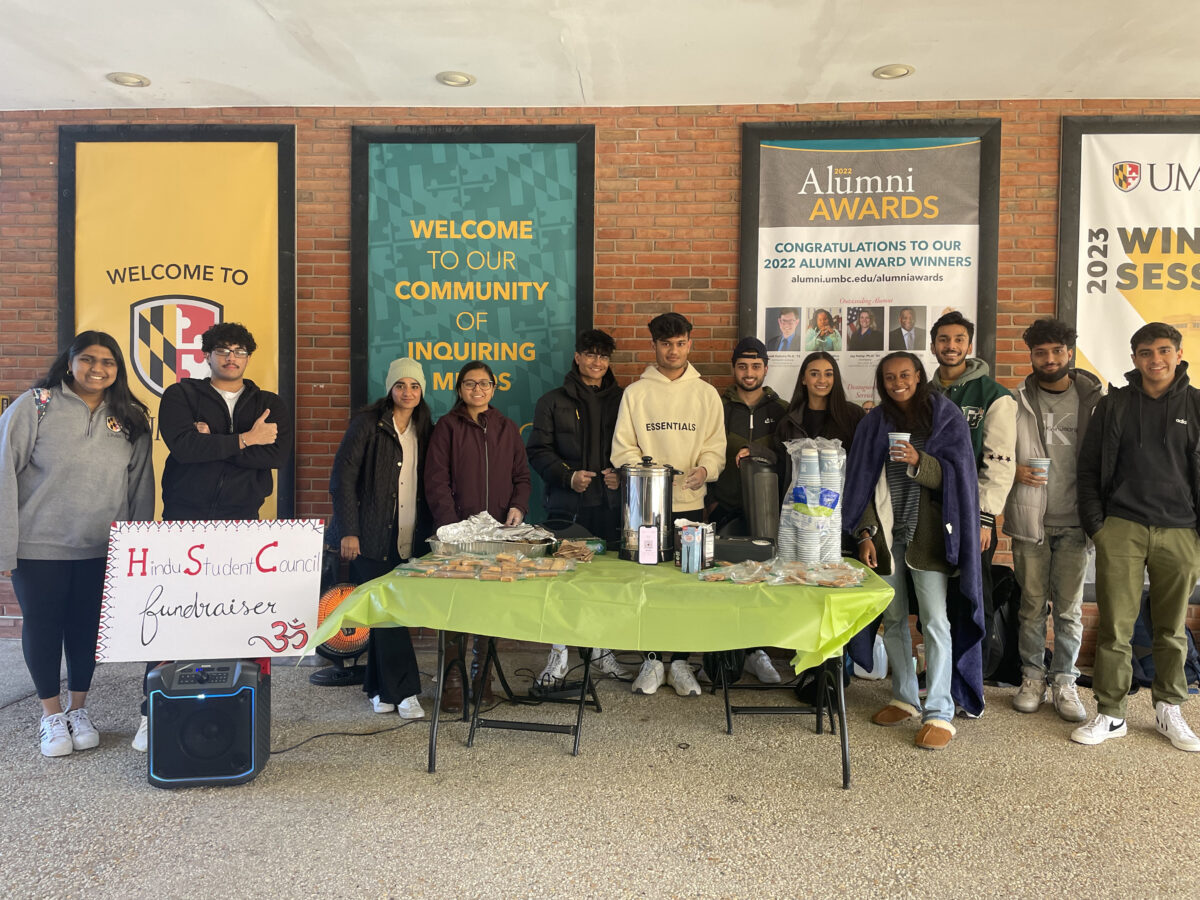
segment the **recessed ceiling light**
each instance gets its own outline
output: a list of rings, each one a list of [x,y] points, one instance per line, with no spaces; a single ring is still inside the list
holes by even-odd
[[[142,75],[129,72],[113,72],[106,75],[107,80],[124,87],[145,87],[151,84],[150,79]]]
[[[915,70],[913,66],[905,64],[888,64],[877,68],[872,72],[872,76],[877,79],[886,80],[891,80],[905,77],[912,74]]]
[[[436,80],[444,85],[452,87],[467,87],[475,84],[477,80],[476,77],[468,73],[460,71],[444,71],[436,74]]]

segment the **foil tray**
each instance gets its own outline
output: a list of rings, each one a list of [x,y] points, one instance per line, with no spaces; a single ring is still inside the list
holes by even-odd
[[[550,542],[536,543],[509,541],[495,541],[447,542],[431,539],[428,543],[432,552],[439,555],[452,555],[462,553],[485,555],[493,555],[499,553],[520,553],[529,558],[545,557],[554,545]]]

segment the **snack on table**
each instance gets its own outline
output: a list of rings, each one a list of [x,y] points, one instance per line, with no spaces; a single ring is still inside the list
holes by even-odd
[[[748,560],[734,565],[722,565],[702,571],[697,575],[700,580],[710,582],[721,582],[726,581],[741,584],[763,583],[769,579],[770,572],[765,563],[752,560]]]
[[[531,577],[551,577],[573,570],[575,561],[549,558],[528,558],[519,553],[499,553],[494,555],[482,556],[461,554],[452,556],[432,555],[400,565],[394,570],[394,574],[413,577],[476,579],[488,581],[510,582]]]
[[[553,555],[557,558],[570,559],[580,562],[591,562],[595,552],[590,548],[585,540],[562,540]]]

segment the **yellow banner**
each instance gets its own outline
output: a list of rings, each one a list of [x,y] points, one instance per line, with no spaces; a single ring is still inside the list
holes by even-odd
[[[111,333],[124,347],[131,388],[150,408],[157,424],[158,399],[165,388],[185,377],[208,377],[208,368],[200,349],[200,335],[216,322],[240,322],[252,332],[258,345],[246,373],[260,388],[277,392],[279,367],[278,144],[271,142],[80,142],[76,145],[75,292],[75,330],[96,329]],[[161,473],[167,452],[155,425],[155,473]],[[263,519],[276,517],[276,494],[271,495],[261,513]]]

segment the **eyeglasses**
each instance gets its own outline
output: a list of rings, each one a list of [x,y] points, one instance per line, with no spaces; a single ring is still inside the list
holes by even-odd
[[[593,363],[600,361],[610,361],[610,354],[589,352],[585,352],[581,354],[586,361]]]
[[[495,382],[488,380],[462,380],[461,387],[468,391],[472,391],[476,390],[485,391],[489,390],[495,387]]]
[[[246,359],[250,354],[250,352],[242,348],[231,349],[227,348],[217,348],[212,351],[220,360],[228,359],[231,355],[238,359]]]

